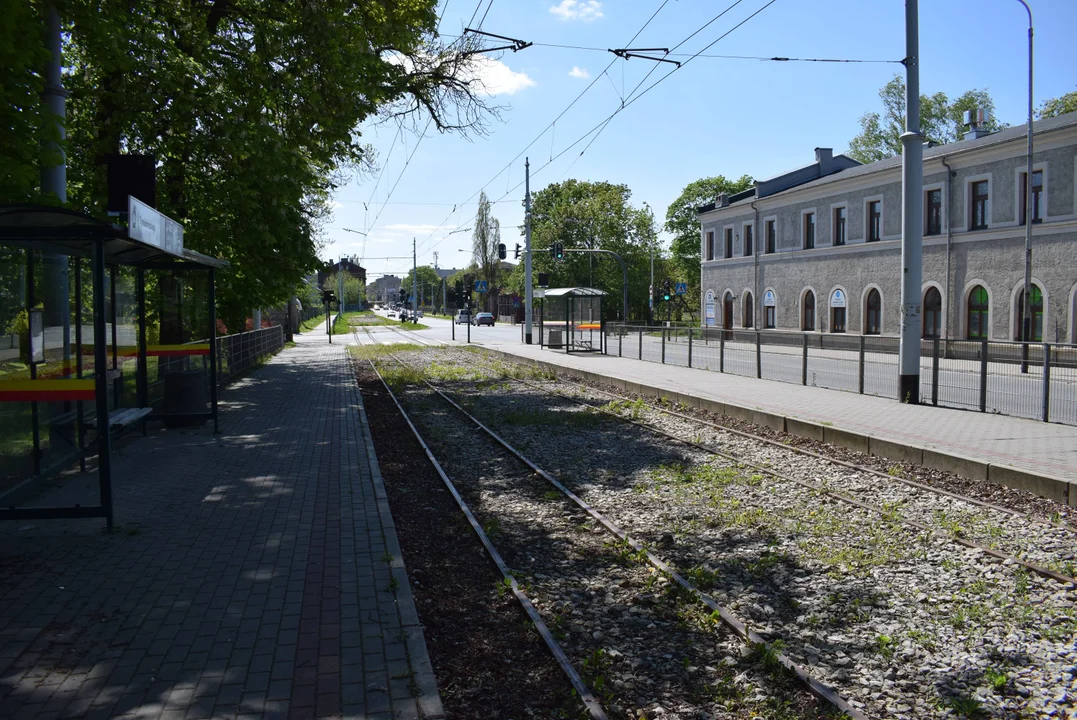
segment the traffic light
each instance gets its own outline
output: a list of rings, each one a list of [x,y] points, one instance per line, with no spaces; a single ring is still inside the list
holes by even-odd
[[[405,288],[401,287],[399,291],[399,300],[402,304],[407,302],[407,292]]]
[[[669,301],[671,298],[671,282],[669,279],[665,279],[663,287],[663,301]]]
[[[518,259],[520,255],[521,249],[521,245],[518,243],[516,243],[515,248],[515,252],[514,259]]]
[[[336,302],[336,297],[334,291],[325,288],[322,292],[323,303],[328,304],[326,305]]]
[[[550,250],[551,258],[558,260],[563,260],[564,254],[563,243],[559,242],[555,242],[550,246]]]
[[[505,243],[499,243],[498,248],[498,253],[499,259],[504,260],[507,256],[507,251]]]

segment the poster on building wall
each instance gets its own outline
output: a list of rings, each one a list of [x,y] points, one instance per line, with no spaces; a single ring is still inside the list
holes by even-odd
[[[705,297],[705,325],[712,328],[715,324],[715,305],[714,290],[707,290]]]
[[[776,305],[774,292],[770,290],[767,290],[764,295],[763,300],[763,305],[766,307],[773,307]]]
[[[832,295],[830,305],[833,308],[846,308],[846,299],[844,293],[841,289],[835,289]]]

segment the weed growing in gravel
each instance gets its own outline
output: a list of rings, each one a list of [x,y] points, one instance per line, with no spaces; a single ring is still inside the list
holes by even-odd
[[[492,538],[500,533],[500,525],[497,518],[491,517],[483,521],[482,528],[485,533],[488,537]]]
[[[785,646],[784,642],[779,639],[769,644],[761,642],[759,643],[751,643],[751,657],[753,661],[759,663],[764,668],[771,672],[784,669],[778,658]]]
[[[604,408],[606,410],[615,414],[628,417],[634,420],[639,420],[644,414],[647,408],[646,404],[640,397],[633,401],[623,400],[619,399],[610,401]]]
[[[893,657],[895,649],[895,643],[892,637],[888,635],[877,635],[875,642],[875,651],[885,659],[889,661]]]
[[[930,652],[934,652],[936,648],[935,637],[927,632],[919,629],[910,629],[906,634],[909,640],[917,644],[924,649]]]
[[[961,695],[938,699],[938,707],[943,710],[951,710],[959,717],[975,720],[979,718],[984,718],[988,716],[980,701],[976,699]]]
[[[686,579],[698,588],[705,591],[710,590],[718,585],[719,575],[718,573],[703,566],[696,566],[685,572]]]
[[[648,564],[646,547],[636,550],[628,541],[619,539],[614,541],[606,541],[602,544],[612,551],[615,559],[619,564],[627,566]]]
[[[988,668],[984,673],[984,679],[995,693],[1001,693],[1006,687],[1009,681],[1009,675],[1003,670],[995,668]]]
[[[409,343],[394,343],[385,345],[373,345],[349,346],[347,351],[355,358],[359,360],[377,360],[389,358],[390,354],[398,354],[411,351],[419,351],[423,349],[421,345]]]
[[[606,682],[605,674],[610,670],[610,661],[603,649],[597,648],[588,656],[583,659],[581,666],[581,676],[598,700],[604,705],[610,705],[613,700],[613,694]]]

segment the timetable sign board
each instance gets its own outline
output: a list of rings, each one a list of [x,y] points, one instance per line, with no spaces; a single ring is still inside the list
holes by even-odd
[[[128,196],[129,236],[135,239],[154,246],[173,255],[183,256],[183,226],[170,218],[132,196]]]

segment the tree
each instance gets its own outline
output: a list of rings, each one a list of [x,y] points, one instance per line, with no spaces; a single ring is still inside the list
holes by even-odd
[[[1036,119],[1044,119],[1072,112],[1077,112],[1077,90],[1044,102],[1036,114]]]
[[[678,198],[667,208],[665,230],[673,235],[670,248],[672,270],[678,279],[689,283],[689,296],[686,301],[698,306],[701,257],[700,225],[697,214],[698,208],[714,201],[720,193],[732,194],[748,189],[754,183],[751,177],[744,175],[735,181],[719,176],[699,179],[686,186]]]
[[[491,204],[483,190],[479,198],[479,207],[475,218],[472,242],[472,257],[474,265],[478,268],[480,279],[486,280],[490,291],[487,297],[496,296],[499,285],[499,277],[500,259],[498,253],[498,246],[501,242],[500,227],[499,221],[491,215]]]
[[[379,3],[356,0],[326,0],[315,3],[280,3],[267,0],[206,0],[188,3],[155,3],[143,12],[131,12],[128,0],[67,0],[56,3],[66,24],[64,58],[67,99],[69,205],[104,218],[105,170],[110,153],[154,153],[158,162],[157,207],[185,224],[188,247],[229,260],[229,269],[218,273],[218,313],[230,324],[237,324],[250,308],[283,302],[300,278],[315,268],[322,229],[330,215],[329,194],[352,174],[365,172],[373,160],[357,129],[366,119],[429,119],[438,130],[481,131],[493,111],[483,102],[475,68],[480,56],[466,54],[475,42],[468,37],[446,46],[437,36],[436,0]],[[16,135],[0,137],[0,202],[20,202],[36,198],[39,146],[48,128],[39,99],[45,1],[25,0],[0,19],[1,113]]]
[[[412,293],[414,275],[417,280],[417,287],[422,304],[440,306],[442,297],[441,288],[441,280],[435,269],[430,266],[420,266],[415,270],[410,271],[402,281],[402,286],[407,292],[410,297]]]
[[[347,307],[358,309],[360,305],[365,299],[365,288],[359,279],[348,273],[344,273],[343,280],[344,302]],[[334,272],[326,277],[323,287],[337,293],[339,289],[339,282],[338,273]]]
[[[631,192],[627,186],[601,182],[578,181],[573,179],[547,186],[534,195],[532,207],[532,263],[534,273],[547,272],[551,273],[551,286],[592,286],[609,293],[603,304],[607,318],[620,318],[623,281],[620,265],[613,259],[603,255],[566,252],[564,260],[559,262],[550,258],[548,250],[554,242],[562,242],[565,248],[601,248],[618,253],[626,261],[629,277],[630,315],[638,319],[646,317],[651,251],[656,255],[656,278],[662,261],[653,214],[647,204],[638,209],[630,204]],[[515,270],[508,286],[519,293],[523,290],[522,262]]]
[[[902,149],[900,137],[905,127],[905,81],[900,75],[896,75],[878,92],[883,104],[883,113],[869,112],[860,117],[861,132],[850,143],[850,147],[846,154],[861,163],[870,163],[900,154]],[[925,138],[938,144],[946,144],[959,140],[963,132],[963,114],[966,110],[981,109],[986,110],[987,120],[983,128],[989,131],[995,131],[1004,127],[994,116],[995,108],[993,100],[985,89],[973,89],[966,92],[951,102],[946,93],[938,92],[933,95],[921,95],[921,132]]]

